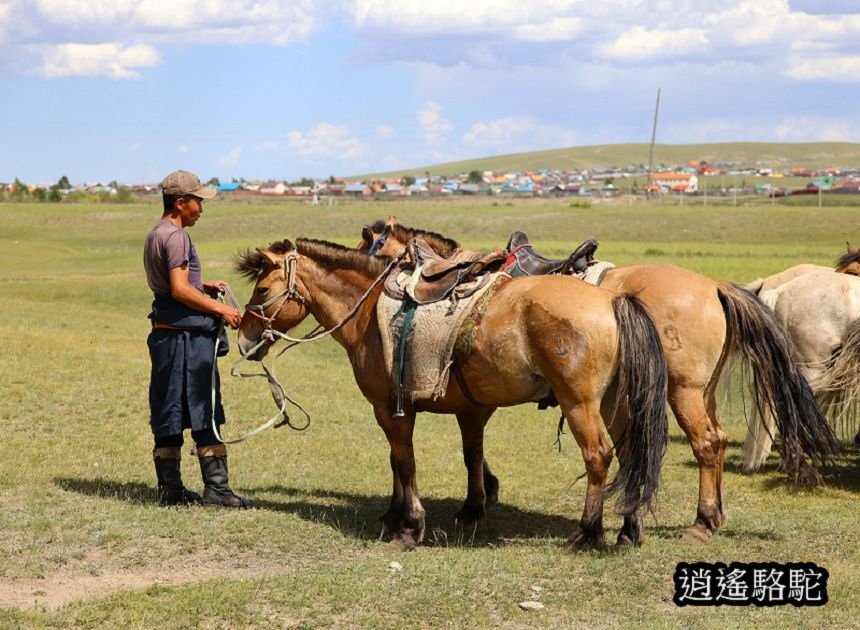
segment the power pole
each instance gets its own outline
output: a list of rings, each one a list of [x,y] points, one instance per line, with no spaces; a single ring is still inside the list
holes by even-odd
[[[650,196],[653,180],[652,167],[653,169],[653,154],[656,135],[656,131],[658,118],[661,88],[658,88],[656,102],[655,110],[649,154],[647,185],[647,196]]]

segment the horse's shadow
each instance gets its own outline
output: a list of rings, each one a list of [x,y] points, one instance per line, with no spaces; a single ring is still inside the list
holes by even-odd
[[[484,547],[529,539],[566,539],[575,529],[576,521],[570,518],[531,510],[524,510],[509,504],[499,503],[488,509],[488,516],[478,528],[462,528],[453,523],[453,515],[462,506],[462,502],[454,498],[421,497],[425,508],[427,527],[425,543],[438,545]],[[241,490],[255,494],[281,495],[282,499],[253,498],[256,509],[292,514],[310,522],[323,524],[350,538],[370,540],[379,538],[381,531],[377,518],[389,508],[390,496],[360,494],[322,489],[310,489],[274,485]],[[56,477],[52,480],[57,486],[67,491],[140,505],[153,505],[158,503],[154,487],[138,482],[122,482],[101,477],[91,478]]]
[[[453,521],[453,514],[462,507],[462,501],[451,497],[421,497],[426,512],[427,528],[424,541],[426,545],[460,547],[492,547],[514,543],[519,544],[542,543],[548,540],[565,541],[577,527],[578,519],[527,509],[504,503],[498,503],[487,510],[487,518],[476,528],[458,527]],[[373,540],[383,538],[378,519],[388,508],[391,496],[369,495],[314,488],[297,488],[279,485],[240,489],[253,497],[255,509],[291,514],[307,521],[320,524],[335,530],[344,536],[361,540]],[[72,492],[140,505],[155,505],[157,501],[154,487],[137,482],[122,482],[100,477],[93,478],[57,477],[53,481],[60,488]],[[684,528],[662,526],[657,535],[663,537],[679,536]],[[254,497],[256,493],[283,497],[281,500]],[[608,542],[614,541],[615,532],[607,528],[606,537]],[[603,553],[614,553],[614,547],[608,545]]]
[[[499,503],[489,508],[484,522],[477,528],[459,528],[453,521],[453,515],[462,505],[460,500],[449,497],[422,497],[426,513],[427,527],[424,544],[462,548],[485,548],[513,544],[541,544],[548,540],[560,543],[573,533],[577,525],[577,519],[533,510],[527,510],[505,503]],[[247,492],[283,496],[282,500],[254,498],[255,509],[294,515],[304,520],[329,527],[344,536],[360,540],[374,540],[382,538],[378,518],[389,506],[390,496],[360,494],[324,489],[312,489],[273,485],[240,490]],[[56,485],[68,491],[141,505],[154,505],[157,501],[154,487],[137,482],[120,482],[104,478],[83,478],[58,477],[53,480]],[[669,524],[661,518],[645,515],[646,537],[669,540],[680,538],[688,524]],[[626,548],[612,545],[616,533],[609,527],[606,532],[607,545],[594,553],[607,555],[624,552]],[[730,537],[771,539],[774,535],[748,531],[724,530],[723,534]],[[607,504],[607,517],[611,514],[611,506]]]
[[[854,492],[860,492],[860,449],[854,446],[846,448],[837,458],[834,463],[818,469],[827,487]],[[771,490],[782,487],[790,487],[795,486],[799,489],[810,487],[801,483],[795,484],[781,469],[781,461],[778,456],[773,455],[757,470],[752,472],[744,470],[741,457],[728,457],[724,463],[724,471],[760,481],[764,489]],[[697,468],[696,462],[686,464],[690,467]]]

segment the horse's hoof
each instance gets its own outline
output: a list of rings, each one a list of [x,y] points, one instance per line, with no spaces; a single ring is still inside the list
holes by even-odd
[[[708,543],[713,536],[713,532],[712,532],[702,525],[697,523],[686,530],[680,539],[687,543],[698,545],[702,545]]]
[[[453,515],[453,523],[455,527],[463,529],[475,529],[484,521],[484,515],[483,511],[476,508],[463,508]]]
[[[405,534],[401,533],[396,536],[390,541],[389,546],[399,551],[414,551],[418,544],[415,538],[410,534]]]
[[[799,484],[815,487],[825,486],[826,484],[822,476],[816,468],[804,462],[801,465],[796,477],[796,482]]]
[[[381,526],[384,534],[385,533],[393,532],[398,530],[400,517],[392,512],[387,512],[379,517],[377,521]]]
[[[639,537],[635,540],[627,534],[622,532],[623,533],[619,533],[616,543],[616,547],[637,547],[641,546],[643,541]]]
[[[563,550],[566,553],[574,553],[588,551],[603,548],[604,542],[601,535],[590,535],[580,530],[568,538]]]

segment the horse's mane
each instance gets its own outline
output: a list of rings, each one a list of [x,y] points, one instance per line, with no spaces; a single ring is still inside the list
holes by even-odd
[[[415,228],[410,228],[396,223],[390,226],[394,237],[399,241],[403,243],[408,243],[414,238],[422,238],[437,253],[448,258],[454,251],[460,249],[459,243],[438,233]],[[383,230],[376,230],[377,224],[373,226],[374,232],[380,232]]]
[[[296,248],[299,253],[312,259],[324,267],[331,269],[350,269],[372,278],[378,277],[390,263],[390,258],[382,256],[370,256],[356,249],[347,247],[331,242],[306,238],[297,238],[295,244]]]
[[[856,250],[850,250],[837,259],[835,266],[835,268],[839,268],[845,266],[855,262],[860,262],[860,249]]]
[[[247,250],[243,253],[238,253],[234,258],[234,269],[240,276],[251,282],[255,281],[270,262],[269,258],[265,256],[259,248],[253,251]],[[273,243],[268,247],[268,251],[280,255],[295,248],[289,240],[285,239],[282,241],[277,241]]]
[[[266,251],[276,255],[282,255],[294,250],[303,255],[307,256],[328,269],[349,269],[357,271],[368,277],[376,277],[381,274],[391,260],[383,256],[368,256],[366,253],[331,242],[306,238],[297,238],[294,244],[286,239],[270,244]],[[255,281],[271,260],[259,248],[255,250],[237,254],[234,259],[234,268],[244,278],[249,281]]]

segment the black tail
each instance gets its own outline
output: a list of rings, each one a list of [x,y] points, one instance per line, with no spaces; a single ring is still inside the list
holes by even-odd
[[[755,401],[760,417],[765,410],[770,410],[783,439],[785,453],[795,446],[815,464],[824,465],[831,462],[840,449],[835,435],[822,413],[807,381],[790,359],[790,344],[782,328],[771,311],[762,304],[753,294],[732,283],[719,283],[718,292],[727,321],[728,342],[735,352],[739,353],[751,368]]]
[[[668,422],[666,412],[667,390],[667,372],[664,355],[658,333],[648,312],[641,300],[636,296],[624,294],[613,298],[613,307],[619,331],[619,360],[617,405],[627,407],[629,421],[623,438],[616,446],[619,455],[620,467],[616,476],[606,489],[607,496],[624,490],[619,502],[622,513],[630,514],[640,506],[650,507],[651,501],[659,486],[662,460],[668,443]]]

